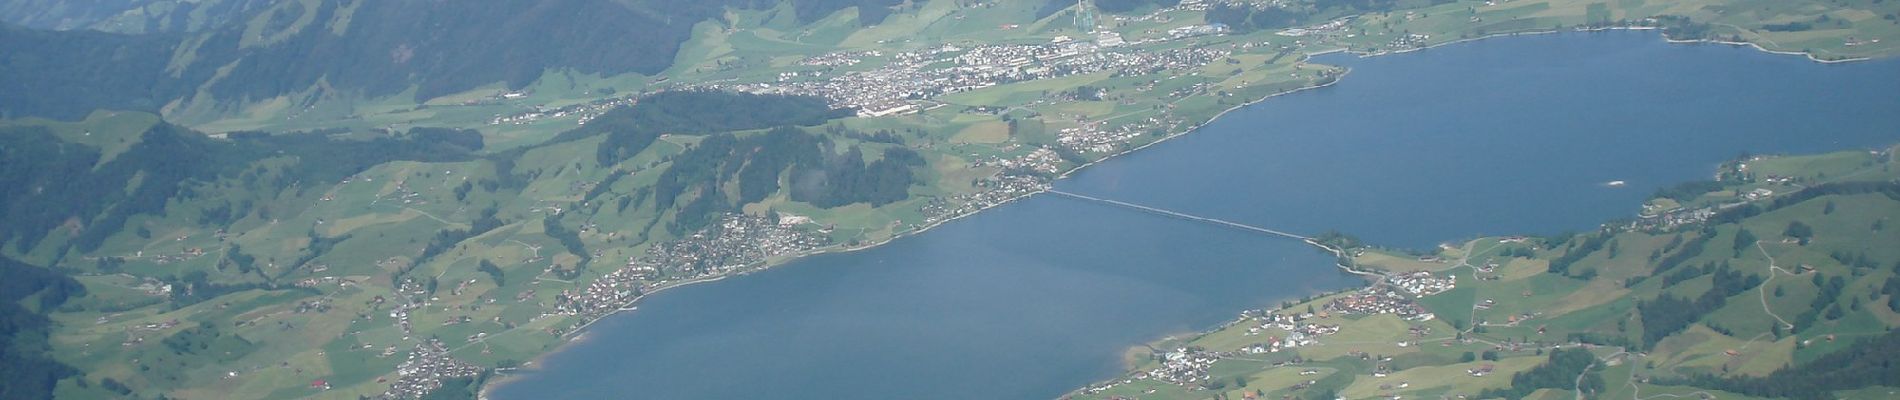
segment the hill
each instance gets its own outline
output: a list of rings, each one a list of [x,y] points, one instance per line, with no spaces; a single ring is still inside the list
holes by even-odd
[[[397,368],[397,359],[320,356],[370,339],[386,344],[419,332],[456,335],[453,343],[525,346],[488,353],[484,365],[518,363],[554,343],[575,326],[621,305],[626,299],[586,298],[542,282],[600,278],[620,265],[592,266],[594,259],[669,257],[647,248],[705,232],[721,232],[721,223],[760,223],[735,216],[741,206],[789,195],[827,207],[908,199],[923,162],[910,150],[847,139],[834,139],[811,129],[843,115],[814,100],[789,96],[672,92],[606,114],[560,136],[560,140],[484,154],[483,133],[426,127],[405,131],[236,132],[215,137],[166,123],[149,113],[98,113],[76,122],[30,120],[0,124],[0,185],[22,189],[0,195],[0,206],[11,217],[0,232],[0,252],[57,270],[51,276],[70,280],[38,282],[25,271],[55,271],[37,267],[9,270],[9,304],[42,304],[26,311],[9,310],[9,336],[45,335],[54,326],[67,328],[55,338],[17,341],[20,350],[4,354],[8,376],[19,376],[18,393],[202,395],[228,377],[217,371],[302,356],[312,357],[270,379],[323,370],[323,377],[339,384],[381,386],[367,380]],[[465,315],[416,315],[448,319],[417,330],[406,319],[399,325],[371,324],[377,314],[405,313],[443,296],[456,304],[510,298],[513,303],[486,309],[481,323]],[[830,241],[805,232],[814,228],[757,230],[779,236],[729,238],[747,243],[783,241],[787,250],[808,249]],[[723,274],[724,264],[695,265],[661,260],[647,279],[663,282],[706,274]],[[44,347],[101,349],[47,364]],[[502,332],[529,323],[539,326],[511,338],[484,342],[477,332]],[[263,386],[241,397],[301,397],[281,386]],[[723,110],[712,103],[756,110],[750,119],[716,118]],[[733,253],[720,261],[751,265],[765,255]],[[415,376],[436,385],[475,374]],[[818,195],[781,189],[785,185],[816,188]],[[576,159],[567,155],[583,151],[600,156]],[[284,333],[296,326],[311,337]],[[24,370],[51,374],[27,378]]]

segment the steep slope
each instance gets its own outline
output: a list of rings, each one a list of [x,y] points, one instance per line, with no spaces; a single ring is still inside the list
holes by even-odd
[[[95,30],[120,33],[176,32],[190,32],[219,26],[242,19],[273,4],[276,0],[0,0],[0,21],[37,29],[64,30]]]

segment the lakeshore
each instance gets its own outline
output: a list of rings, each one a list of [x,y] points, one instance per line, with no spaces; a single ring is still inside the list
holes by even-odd
[[[1791,213],[1815,220],[1833,212],[1835,202],[1867,202],[1855,216],[1814,223],[1836,225],[1897,216],[1892,196],[1856,199],[1843,187],[1895,188],[1892,153],[1900,147],[1887,146],[1871,150],[1849,150],[1822,154],[1747,156],[1721,165],[1719,172],[1753,169],[1772,177],[1799,176],[1800,185],[1778,178],[1724,180],[1727,190],[1694,197],[1686,206],[1725,210],[1662,222],[1657,218],[1607,224],[1596,233],[1554,237],[1483,237],[1422,255],[1359,247],[1347,252],[1313,242],[1338,254],[1342,263],[1368,266],[1376,280],[1366,287],[1314,296],[1264,309],[1243,311],[1233,320],[1191,335],[1172,335],[1130,348],[1129,373],[1074,390],[1061,398],[1121,398],[1186,399],[1233,397],[1353,398],[1410,396],[1517,397],[1530,393],[1641,397],[1643,391],[1737,398],[1774,398],[1773,392],[1739,385],[1685,385],[1687,379],[1650,377],[1701,373],[1770,382],[1787,371],[1830,367],[1818,362],[1795,365],[1825,352],[1854,352],[1857,344],[1873,345],[1897,338],[1887,329],[1900,321],[1885,319],[1870,326],[1837,322],[1817,327],[1813,310],[1791,324],[1776,313],[1768,285],[1781,275],[1823,277],[1849,265],[1804,265],[1801,272],[1782,269],[1775,261],[1799,254],[1861,247],[1884,240],[1880,229],[1823,243],[1737,239],[1735,256],[1684,250],[1655,265],[1616,263],[1615,244],[1606,258],[1584,257],[1586,267],[1570,266],[1575,253],[1603,250],[1580,242],[1610,240],[1650,247],[1673,233],[1737,230],[1744,238],[1750,226],[1774,225]],[[1671,288],[1693,273],[1751,276],[1742,289],[1717,287],[1709,290],[1749,301],[1690,318],[1703,321],[1685,328],[1640,328],[1643,342],[1633,341],[1621,323],[1611,331],[1603,314],[1621,312],[1620,298],[1669,298],[1654,291]],[[1816,393],[1892,394],[1893,380],[1881,380],[1813,388]],[[1575,381],[1532,383],[1519,378],[1550,368],[1577,368]],[[1710,265],[1650,281],[1684,259],[1721,259],[1721,271]],[[1724,328],[1768,316],[1774,333]],[[1730,272],[1729,263],[1761,265],[1765,280],[1749,265]],[[1703,363],[1709,358],[1728,358],[1719,371]],[[1859,165],[1824,165],[1831,160],[1857,160]],[[1529,282],[1542,289],[1511,295]],[[1668,329],[1660,344],[1650,329]],[[1750,220],[1765,213],[1784,215],[1763,221]],[[1713,340],[1721,346],[1683,345]],[[1643,309],[1642,320],[1651,322],[1652,310]],[[1789,284],[1773,288],[1778,299]],[[1576,268],[1588,269],[1582,276],[1568,272]],[[1731,193],[1764,193],[1773,195],[1739,196]],[[1589,294],[1610,289],[1615,296]],[[1550,362],[1538,364],[1548,350]],[[1832,313],[1828,320],[1847,319]],[[1828,207],[1797,207],[1825,203]]]
[[[908,232],[897,237],[906,237],[920,232],[932,230],[943,225],[943,223],[929,224],[927,228]],[[852,248],[836,251],[851,251],[853,252],[870,248],[875,246],[863,246],[861,247]],[[1169,139],[1180,137],[1187,133],[1193,131],[1187,131],[1166,136]],[[1235,106],[1220,114],[1225,116],[1227,113],[1245,107],[1243,106]],[[1076,168],[1078,169],[1069,171],[1063,175],[1066,178],[1078,172],[1081,168]],[[1020,196],[1008,203],[1015,204],[1019,201],[1028,196]],[[1134,154],[1139,154],[1132,152],[1123,152],[1116,155],[1118,156]],[[961,220],[965,217],[971,216],[971,214],[959,215],[956,220]],[[886,244],[892,240],[883,240],[874,244]],[[1143,145],[1141,148],[1148,148],[1154,144]],[[1259,100],[1247,103],[1250,104],[1258,104]],[[1207,125],[1207,123],[1196,125],[1198,127]],[[1096,165],[1096,163],[1090,163],[1086,165],[1092,166]],[[1310,88],[1302,88],[1301,90],[1310,90]],[[1338,83],[1337,80],[1328,84]],[[1213,120],[1208,121],[1213,123]]]
[[[633,311],[643,299],[677,287],[721,281],[733,275],[742,275],[780,265],[797,259],[815,255],[853,252],[872,248],[907,236],[921,234],[944,224],[959,220],[985,210],[1006,205],[1044,192],[1037,192],[1017,196],[1006,201],[984,206],[975,212],[959,214],[950,218],[932,222],[914,230],[900,232],[875,242],[853,246],[839,245],[817,249],[767,261],[746,270],[727,275],[683,281],[659,286],[635,298],[615,313]],[[1172,133],[1156,140],[1069,168],[1056,176],[1056,180],[1064,179],[1099,163],[1107,162],[1194,132],[1230,113],[1277,97],[1329,87],[1347,78],[1352,70],[1346,69],[1337,76],[1320,83],[1272,94],[1224,109],[1211,117],[1187,129]],[[1343,52],[1363,57],[1374,57],[1401,54],[1492,39],[1573,32],[1634,31],[1661,31],[1657,27],[1609,27],[1601,28],[1500,33],[1452,41],[1403,50],[1367,53],[1340,48],[1302,54],[1308,61],[1312,57]],[[1812,61],[1820,63],[1838,63],[1868,60],[1864,58],[1836,60],[1821,60],[1808,53],[1770,50],[1750,42],[1731,42],[1705,39],[1697,40],[1685,40],[1671,39],[1659,33],[1667,43],[1688,44],[1711,43],[1738,46],[1746,45],[1765,53],[1781,55],[1802,55]],[[566,334],[567,340],[577,340],[590,325],[614,314],[608,314],[584,323],[574,330]],[[1307,240],[1307,242],[1324,250],[1338,254],[1339,250]],[[1369,274],[1340,264],[1339,267],[1350,273],[1364,275]],[[494,383],[500,385],[507,383],[505,378]]]

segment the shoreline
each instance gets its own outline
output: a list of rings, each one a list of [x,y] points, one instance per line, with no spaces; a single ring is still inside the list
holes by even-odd
[[[1367,285],[1347,287],[1328,291],[1323,291],[1309,295],[1315,298],[1330,296],[1371,287],[1383,281],[1388,276],[1381,273],[1363,270],[1354,265],[1348,265],[1338,260],[1350,260],[1342,249],[1321,243],[1313,239],[1301,240],[1312,246],[1336,255],[1334,266],[1345,273],[1364,277],[1370,281]],[[1219,324],[1206,329],[1166,334],[1158,338],[1125,348],[1124,353],[1140,348],[1157,350],[1156,345],[1170,341],[1186,339],[1190,340],[1230,328],[1235,324],[1246,320],[1245,315]],[[1133,370],[1138,366],[1127,359],[1123,359],[1124,373],[1104,380],[1099,380],[1090,385],[1075,389],[1064,395],[1071,396],[1095,384],[1112,381],[1118,377],[1127,375],[1128,371]],[[1286,309],[1285,305],[1260,309],[1276,311]]]
[[[1356,51],[1346,47],[1308,54],[1310,56],[1343,52],[1354,54],[1364,58],[1407,53],[1438,47],[1497,38],[1537,35],[1571,33],[1569,32],[1583,33],[1613,31],[1659,31],[1658,34],[1665,43],[1676,44],[1715,44],[1742,47],[1751,47],[1760,52],[1777,55],[1802,56],[1813,62],[1824,64],[1833,64],[1873,60],[1871,57],[1856,57],[1833,60],[1820,59],[1808,52],[1785,50],[1772,50],[1754,42],[1739,42],[1716,39],[1675,39],[1662,32],[1663,28],[1654,26],[1607,26],[1609,27],[1534,30],[1488,34],[1482,36],[1466,38],[1435,44],[1407,49],[1372,52]]]
[[[506,370],[496,369],[496,375],[480,387],[477,399],[488,399],[491,391],[524,376],[513,371],[533,371],[545,359],[563,351],[570,345],[584,340],[587,329],[596,323],[625,311],[636,311],[640,302],[669,289],[713,282],[781,266],[806,257],[837,253],[849,253],[874,248],[902,238],[927,232],[942,225],[1047,192],[1057,182],[1087,168],[1197,131],[1231,112],[1281,96],[1329,87],[1343,81],[1353,70],[1349,67],[1339,66],[1343,71],[1329,81],[1307,85],[1271,94],[1227,108],[1179,132],[1075,166],[1050,179],[1050,188],[1026,193],[964,213],[920,226],[912,230],[896,232],[884,239],[855,246],[840,245],[823,247],[770,258],[738,271],[711,277],[691,279],[656,287],[651,292],[644,292],[617,309],[593,318],[561,336],[550,351],[542,353],[514,368]],[[1316,56],[1343,52],[1366,58],[1407,53],[1443,46],[1496,38],[1576,32],[1594,32],[1618,30],[1639,31],[1653,30],[1662,31],[1661,27],[1639,26],[1622,26],[1568,30],[1558,29],[1497,33],[1396,51],[1363,52],[1341,47],[1305,53],[1299,62],[1305,62]],[[1778,55],[1802,55],[1814,63],[1831,64],[1871,60],[1868,56],[1836,60],[1822,60],[1807,52],[1770,50],[1754,42],[1735,42],[1710,39],[1681,40],[1659,33],[1660,38],[1670,44],[1693,44],[1704,43],[1754,47],[1757,51]],[[1338,260],[1349,260],[1342,250],[1306,238],[1305,243],[1336,255],[1335,267],[1347,273],[1382,280],[1385,275],[1346,265]],[[1208,329],[1195,331],[1186,336],[1203,335],[1226,327],[1231,321]],[[1148,346],[1180,335],[1168,335],[1130,347]],[[1338,292],[1361,289],[1368,286],[1342,289]],[[1128,374],[1124,371],[1107,380]]]
[[[1333,53],[1350,53],[1362,58],[1408,53],[1437,47],[1496,38],[1567,33],[1561,29],[1500,33],[1395,51],[1363,52],[1340,48],[1308,53],[1306,58]],[[1871,60],[1865,57],[1836,60],[1821,60],[1806,52],[1770,50],[1752,42],[1737,42],[1708,39],[1687,40],[1675,39],[1659,33],[1660,38],[1669,44],[1700,44],[1704,43],[1751,47],[1762,52],[1777,55],[1803,55],[1811,61],[1823,64],[1831,64]],[[1382,274],[1358,269],[1343,262],[1350,259],[1342,249],[1324,244],[1312,239],[1304,239],[1305,243],[1336,255],[1334,266],[1346,273],[1367,277],[1369,281],[1366,285],[1322,294],[1329,295],[1372,287],[1388,276]],[[1155,345],[1174,340],[1189,339],[1214,333],[1230,327],[1241,319],[1235,319],[1206,329],[1183,334],[1178,332],[1166,335],[1125,348],[1124,353],[1139,348],[1155,349]],[[1137,367],[1124,360],[1124,371],[1108,378],[1095,381],[1065,393],[1061,398],[1067,398],[1104,382],[1112,382],[1128,375]],[[1635,31],[1656,30],[1661,31],[1660,27],[1637,26],[1633,27],[1608,27],[1571,30],[1567,32]],[[1267,96],[1267,98],[1319,87],[1329,86],[1351,73],[1349,69],[1331,83]],[[1187,132],[1195,130],[1234,109],[1229,109]],[[1171,135],[1155,143],[1178,136]],[[1286,307],[1275,307],[1270,310],[1280,310]],[[1242,105],[1250,105],[1266,98]]]
[[[1046,192],[1046,190],[1027,193],[965,213],[924,225],[914,230],[898,232],[887,238],[874,242],[851,246],[839,245],[814,249],[768,259],[744,270],[712,277],[687,280],[657,287],[632,299],[625,305],[587,321],[566,334],[561,335],[561,339],[552,350],[538,355],[517,367],[504,372],[497,368],[497,375],[483,385],[477,394],[477,399],[487,399],[489,392],[523,376],[514,371],[535,371],[543,360],[566,350],[567,346],[584,341],[587,329],[596,323],[623,312],[636,311],[637,305],[649,297],[670,289],[720,281],[732,277],[745,275],[781,266],[800,259],[816,255],[850,253],[878,247],[896,240],[925,232],[953,221],[973,216],[983,211],[1009,204]]]

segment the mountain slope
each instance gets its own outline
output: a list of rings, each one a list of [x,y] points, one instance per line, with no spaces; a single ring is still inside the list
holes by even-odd
[[[318,90],[294,101],[306,106],[322,93],[374,98],[409,92],[418,101],[500,82],[512,90],[524,87],[550,70],[596,75],[655,74],[667,68],[696,23],[719,19],[728,8],[761,6],[772,3],[747,0],[677,4],[657,1],[575,0],[506,0],[475,2],[383,2],[352,0],[281,1],[248,17],[199,32],[119,35],[80,31],[54,32],[11,27],[0,31],[0,88],[36,95],[0,101],[0,117],[43,116],[74,120],[97,108],[152,111],[176,101],[221,104],[260,100]],[[792,10],[806,22],[846,8],[859,7],[862,21],[879,21],[893,0],[832,0],[793,3]]]
[[[37,29],[64,30],[95,30],[120,33],[175,32],[190,32],[223,25],[229,22],[242,19],[272,4],[277,0],[0,0],[0,21]]]

